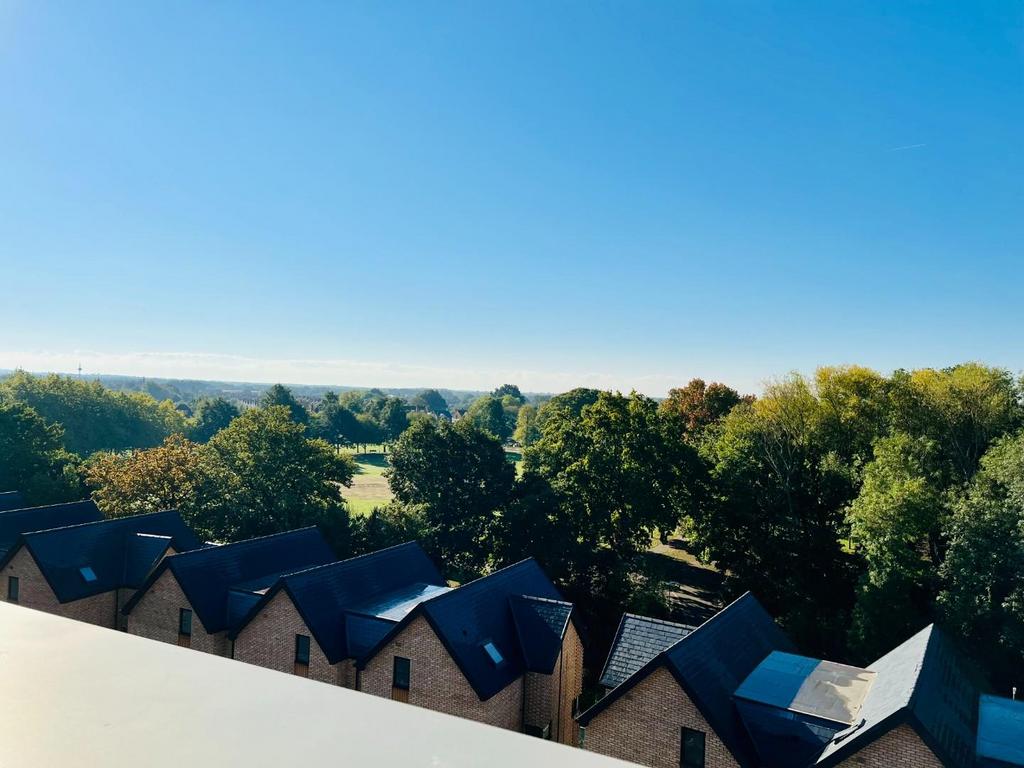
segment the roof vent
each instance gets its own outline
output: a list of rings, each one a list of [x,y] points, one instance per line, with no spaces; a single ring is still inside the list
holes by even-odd
[[[497,667],[504,661],[504,658],[493,642],[488,641],[483,646],[484,651],[485,651],[493,664]]]
[[[86,566],[82,566],[79,570],[80,575],[86,583],[92,583],[97,581],[97,577],[92,567]]]

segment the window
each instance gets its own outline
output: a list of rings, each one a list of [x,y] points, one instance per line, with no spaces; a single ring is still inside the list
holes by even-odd
[[[395,656],[393,664],[393,688],[401,690],[408,690],[410,686],[410,677],[411,663],[409,659]]]
[[[705,768],[705,732],[682,727],[680,762],[681,768]]]
[[[19,598],[19,591],[20,585],[18,577],[10,576],[8,579],[8,585],[7,596],[9,601],[14,602],[18,602]]]
[[[179,612],[179,635],[191,636],[192,632],[192,610],[182,608]]]
[[[297,634],[295,638],[295,663],[308,666],[310,657],[310,637],[305,635]]]
[[[493,664],[496,666],[500,665],[504,660],[502,655],[493,642],[489,641],[483,645],[483,649],[487,654]]]
[[[79,569],[80,574],[83,579],[87,583],[92,583],[97,581],[97,577],[93,569],[88,566],[84,566]]]

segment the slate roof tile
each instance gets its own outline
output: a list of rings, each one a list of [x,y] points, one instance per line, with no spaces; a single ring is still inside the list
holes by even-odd
[[[74,502],[29,508],[15,508],[0,512],[0,559],[16,544],[20,534],[103,520],[103,515],[91,499]]]

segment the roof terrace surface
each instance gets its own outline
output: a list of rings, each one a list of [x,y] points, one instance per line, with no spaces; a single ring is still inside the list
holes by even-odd
[[[766,705],[847,725],[853,724],[876,677],[876,672],[850,666],[776,651],[767,656],[743,682],[735,692],[736,697]]]
[[[982,695],[980,699],[978,721],[977,756],[1016,766],[1024,766],[1024,702],[990,695]]]
[[[350,607],[349,612],[372,616],[394,622],[399,622],[419,604],[434,597],[452,591],[450,587],[421,583],[415,583],[382,596],[373,602],[364,605]]]

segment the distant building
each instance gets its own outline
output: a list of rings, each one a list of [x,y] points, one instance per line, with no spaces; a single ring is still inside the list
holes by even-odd
[[[96,521],[19,534],[14,543],[0,560],[0,574],[6,587],[6,601],[110,628],[121,628],[120,610],[157,563],[168,554],[200,548],[202,544],[174,510],[150,514]]]
[[[128,633],[189,647],[229,657],[231,646],[228,635],[281,575],[329,563],[335,560],[332,550],[317,528],[312,527],[164,557],[123,609]]]

